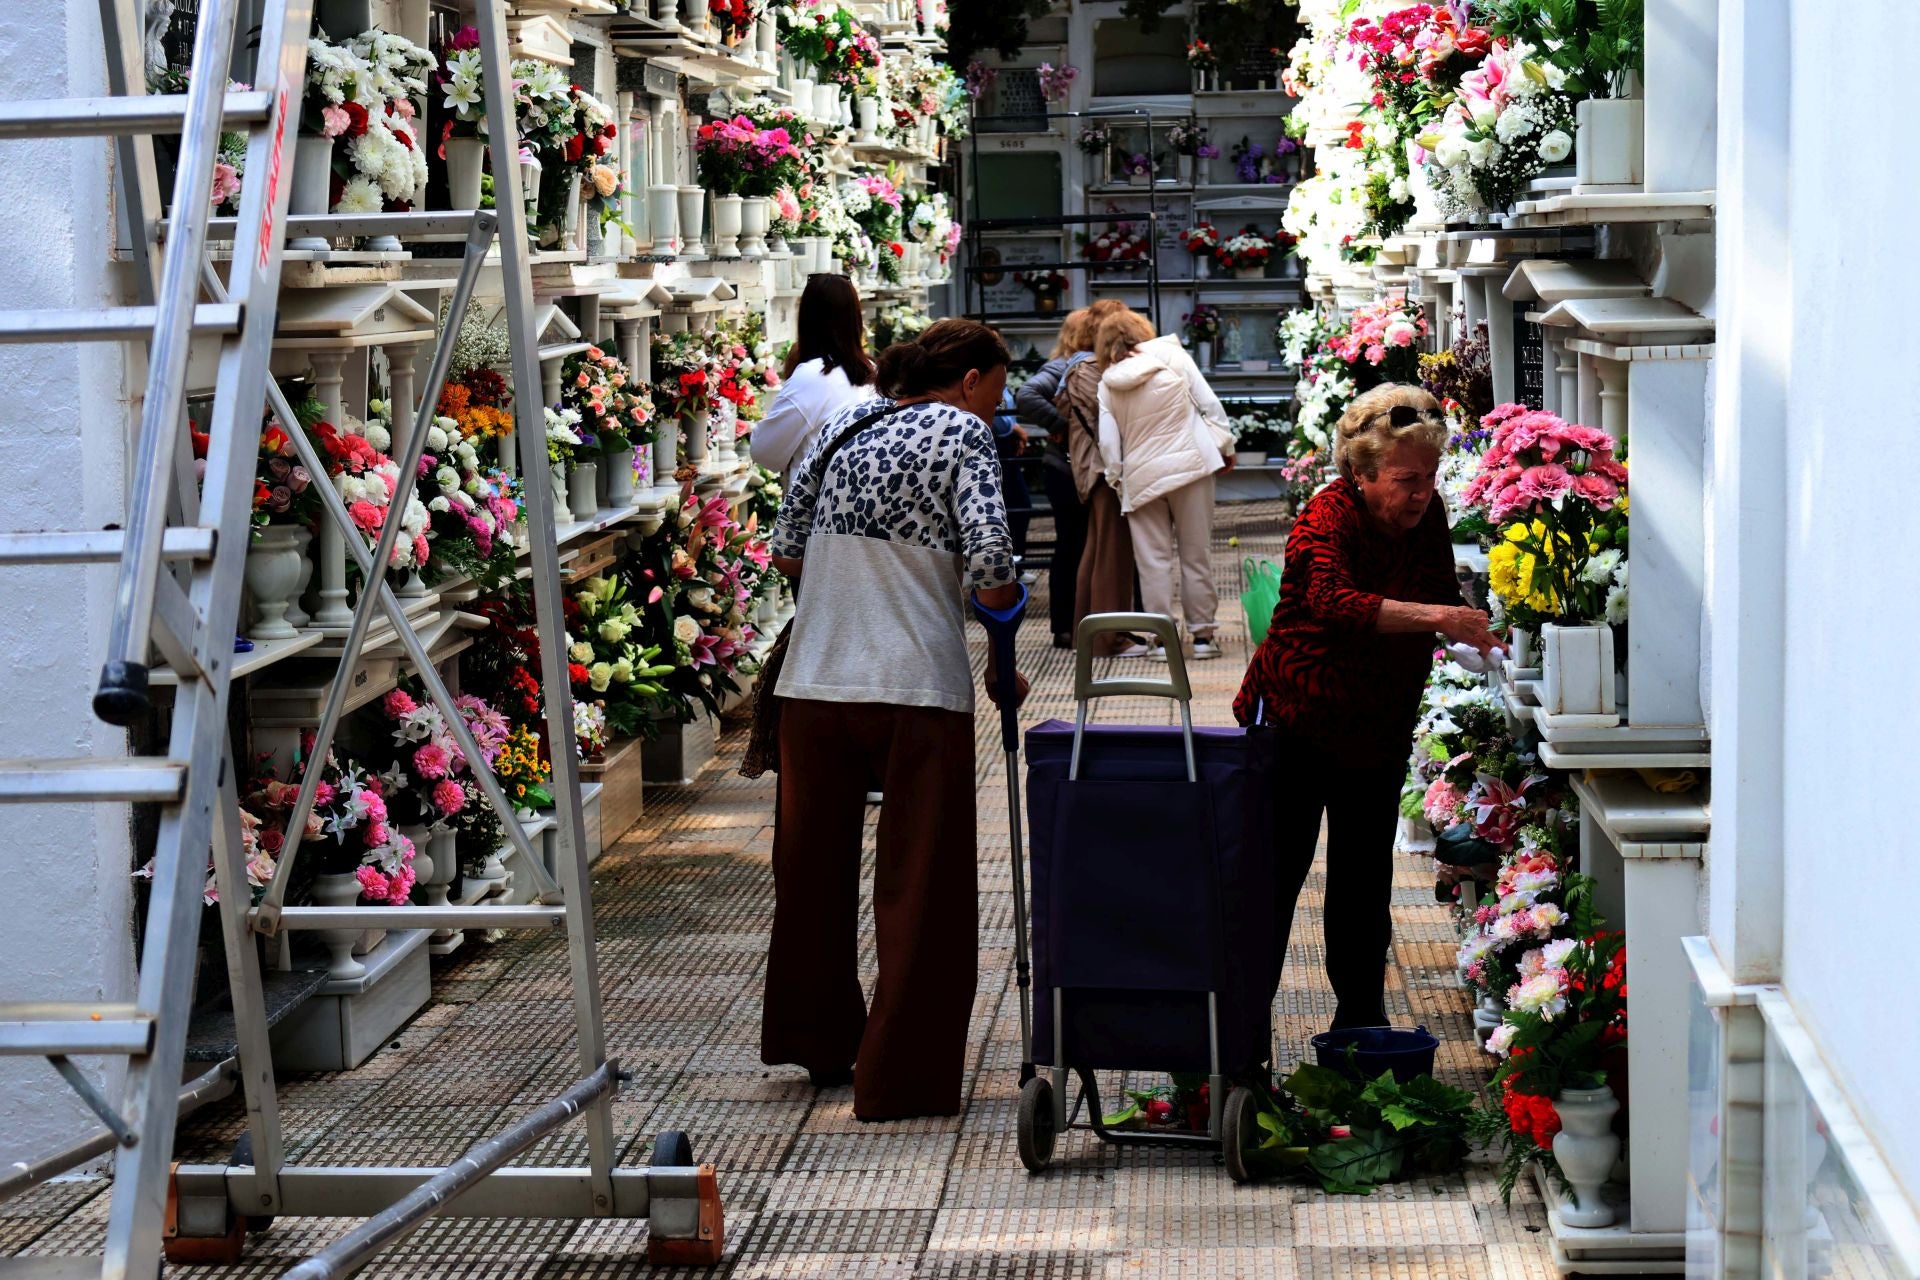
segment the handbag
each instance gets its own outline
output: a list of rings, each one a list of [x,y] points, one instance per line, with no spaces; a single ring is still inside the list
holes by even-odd
[[[748,741],[738,772],[744,777],[755,780],[770,770],[777,773],[779,766],[779,740],[780,700],[774,692],[783,665],[794,623],[791,617],[782,628],[762,663],[754,688]],[[856,434],[898,410],[902,406],[891,406],[863,415],[847,427],[827,445],[819,464],[819,473],[822,480],[834,455]],[[795,583],[796,598],[800,585]]]

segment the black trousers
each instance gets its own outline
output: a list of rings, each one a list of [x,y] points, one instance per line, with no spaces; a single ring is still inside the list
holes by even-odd
[[[1276,970],[1282,965],[1298,894],[1313,863],[1323,816],[1327,827],[1326,887],[1322,909],[1326,972],[1338,1002],[1333,1028],[1387,1024],[1384,1002],[1385,963],[1391,942],[1392,848],[1399,792],[1406,771],[1403,765],[1352,767],[1324,761],[1324,749],[1309,742],[1286,747],[1287,754],[1304,766],[1294,787],[1277,797],[1275,822],[1277,943]]]
[[[1004,501],[1015,554],[1019,558],[1026,555],[1028,529],[1032,513],[1032,499],[1021,465],[1021,459],[1013,455],[1002,455],[1001,462]]]
[[[1043,465],[1045,490],[1051,506],[1055,537],[1049,580],[1049,612],[1050,630],[1055,635],[1072,635],[1076,625],[1075,607],[1078,573],[1088,534],[1089,512],[1080,500],[1070,470],[1056,464],[1050,456]]]

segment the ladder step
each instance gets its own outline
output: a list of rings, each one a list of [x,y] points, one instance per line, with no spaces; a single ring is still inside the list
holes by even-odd
[[[146,306],[68,310],[50,309],[0,311],[0,343],[54,343],[74,341],[113,341],[151,337],[157,322],[157,308]],[[199,304],[194,309],[193,327],[196,332],[233,334],[240,330],[243,310],[238,303]]]
[[[0,565],[33,565],[115,563],[121,559],[125,533],[119,530],[0,533]],[[216,541],[215,530],[209,528],[177,527],[166,529],[162,545],[162,558],[172,560],[208,560],[212,558]]]
[[[561,906],[400,906],[286,907],[280,912],[280,928],[292,930],[408,928],[447,929],[465,928],[544,929],[564,929],[567,910]]]
[[[53,803],[99,801],[176,803],[184,793],[186,778],[185,762],[159,757],[0,760],[0,803]]]
[[[27,138],[153,134],[178,134],[184,129],[187,95],[143,95],[10,102],[0,105],[0,138]],[[236,130],[268,121],[272,101],[270,93],[253,90],[227,93],[222,122],[227,129]]]
[[[315,236],[324,238],[394,236],[401,238],[466,235],[479,215],[496,216],[492,210],[460,211],[427,210],[392,213],[358,214],[290,214],[285,221],[285,233],[288,238]],[[207,236],[210,241],[230,241],[237,235],[238,219],[233,217],[213,217],[207,221]]]
[[[62,1055],[117,1054],[135,1056],[150,1053],[155,1034],[155,1021],[129,1004],[0,1003],[0,1055]]]

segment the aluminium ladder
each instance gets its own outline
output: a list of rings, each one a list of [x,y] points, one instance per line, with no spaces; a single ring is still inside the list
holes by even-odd
[[[475,774],[540,891],[528,907],[286,907],[284,895],[320,770],[307,771],[272,885],[252,907],[239,844],[238,779],[225,729],[260,409],[267,402],[316,476],[326,470],[268,372],[284,236],[465,235],[466,255],[400,468],[413,475],[451,358],[454,337],[497,229],[516,387],[540,386],[503,13],[489,0],[478,11],[495,173],[505,175],[500,212],[287,217],[286,183],[303,82],[312,0],[267,0],[253,92],[221,93],[218,75],[196,77],[182,99],[141,95],[136,17],[128,0],[100,0],[113,99],[0,107],[0,137],[114,134],[134,257],[154,305],[95,313],[0,313],[0,341],[153,340],[125,533],[0,534],[0,564],[120,562],[119,590],[95,710],[108,723],[134,725],[149,715],[150,647],[164,657],[178,682],[168,756],[152,759],[0,762],[0,801],[148,802],[161,807],[153,886],[136,1002],[128,1006],[0,1005],[0,1053],[44,1055],[106,1124],[105,1130],[0,1180],[0,1198],[118,1146],[104,1258],[0,1260],[0,1275],[153,1276],[163,1244],[175,1260],[233,1260],[249,1222],[289,1215],[369,1215],[369,1221],[290,1273],[313,1279],[346,1275],[436,1211],[495,1216],[650,1217],[649,1255],[659,1261],[713,1261],[721,1248],[720,1211],[712,1166],[694,1167],[684,1135],[662,1135],[650,1169],[615,1170],[610,1110],[620,1072],[605,1055],[576,759],[570,750],[551,750],[562,849],[556,886],[490,773]],[[407,926],[566,928],[583,1076],[557,1098],[442,1169],[285,1166],[255,932]],[[217,878],[249,1132],[233,1165],[170,1168],[176,1108],[221,1092],[211,1074],[181,1090],[191,956],[208,849]],[[325,759],[377,603],[469,759],[480,754],[426,651],[380,572],[397,539],[403,504],[394,504],[370,553],[331,484],[315,486],[371,589],[362,590],[310,759]],[[536,482],[524,494],[550,742],[572,742],[552,493]],[[223,336],[204,484],[196,494],[181,432],[189,339],[195,330]],[[223,128],[248,127],[246,178],[237,219],[208,218],[212,160]],[[502,1170],[505,1161],[578,1114],[588,1122],[588,1168]],[[232,56],[237,0],[206,0],[199,17],[193,66],[226,68]],[[148,220],[159,203],[149,134],[179,129],[182,141],[170,219]],[[68,1059],[75,1054],[124,1054],[130,1063],[126,1096],[118,1110]],[[544,407],[529,393],[515,404],[522,474],[545,475]],[[223,282],[205,254],[210,239],[232,240],[231,271]],[[151,248],[164,242],[155,284]],[[171,565],[192,565],[184,588]]]

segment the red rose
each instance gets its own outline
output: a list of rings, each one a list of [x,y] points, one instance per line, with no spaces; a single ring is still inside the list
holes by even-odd
[[[583,156],[586,139],[584,134],[576,134],[563,144],[563,157],[570,162],[578,162]]]
[[[354,101],[343,102],[343,108],[349,116],[349,124],[344,136],[354,138],[364,135],[368,128],[368,114],[366,108]]]
[[[1471,58],[1482,59],[1490,52],[1491,36],[1486,29],[1470,27],[1456,35],[1455,46],[1457,51]]]
[[[896,257],[904,257],[904,246],[898,242],[891,242],[888,247]]]

